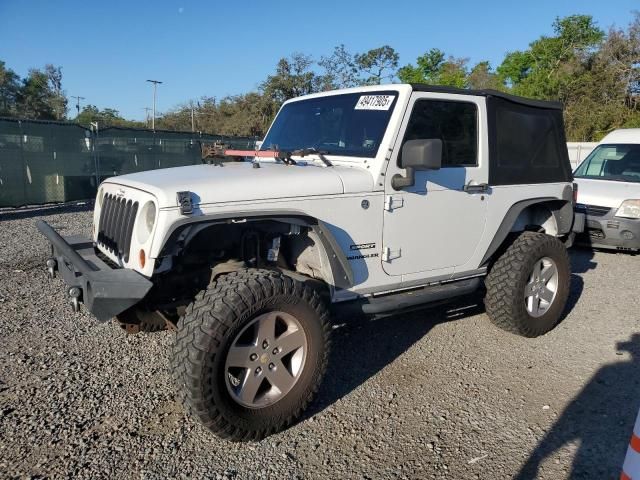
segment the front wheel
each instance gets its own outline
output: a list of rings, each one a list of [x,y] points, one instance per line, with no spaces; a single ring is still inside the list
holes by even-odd
[[[486,280],[486,290],[485,305],[487,313],[492,322],[502,329],[527,337],[536,337],[544,334],[553,329],[560,319],[566,304],[570,287],[570,263],[566,247],[556,238],[542,233],[524,232],[519,235],[494,264]]]
[[[317,292],[300,282],[274,271],[249,269],[230,273],[217,278],[205,291],[201,292],[178,323],[178,332],[172,352],[171,364],[173,375],[188,410],[216,435],[233,440],[259,439],[285,428],[296,420],[309,403],[317,390],[325,372],[329,351],[329,326],[327,309]]]

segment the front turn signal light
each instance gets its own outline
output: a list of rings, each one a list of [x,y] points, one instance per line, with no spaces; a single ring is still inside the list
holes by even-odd
[[[146,255],[144,250],[142,249],[140,249],[139,254],[139,263],[141,268],[143,268],[145,267],[146,259]]]

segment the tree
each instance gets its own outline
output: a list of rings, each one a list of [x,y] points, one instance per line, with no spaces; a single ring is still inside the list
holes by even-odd
[[[521,84],[524,80],[529,75],[534,64],[533,58],[529,52],[516,51],[507,53],[501,64],[497,69],[497,73],[502,82],[509,88],[512,88],[517,85]]]
[[[5,62],[0,61],[0,116],[11,116],[16,114],[16,104],[18,92],[20,87],[19,80],[19,76],[12,70],[5,67]]]
[[[499,69],[498,73],[514,93],[528,97],[563,101],[573,79],[604,38],[604,32],[598,28],[590,15],[573,15],[563,18],[556,18],[553,24],[554,36],[543,36],[531,43],[526,51],[519,51],[508,53]]]
[[[62,88],[62,75],[61,68],[48,64],[44,70],[34,69],[29,70],[28,76],[22,80],[22,84],[19,89],[16,96],[16,105],[17,115],[27,118],[54,120],[63,120],[66,116],[67,99]]]
[[[466,81],[469,88],[474,89],[504,89],[501,80],[497,74],[493,72],[488,61],[482,61],[475,65],[470,71]]]
[[[83,125],[88,126],[93,123],[98,123],[100,128],[104,128],[113,126],[130,127],[140,127],[145,126],[140,122],[138,122],[127,120],[121,116],[117,110],[110,108],[106,108],[101,110],[94,105],[86,105],[75,119],[76,122]]]
[[[195,130],[223,135],[236,136],[260,136],[264,134],[277,110],[278,106],[272,99],[258,92],[250,92],[246,94],[225,97],[220,100],[210,97],[203,97],[200,101],[182,105],[159,118],[156,123],[163,129],[187,131],[191,129],[191,109],[194,109]]]
[[[610,29],[599,49],[588,56],[571,80],[570,87],[564,92],[566,130],[569,138],[581,140],[598,140],[611,130],[622,127],[640,127],[640,14],[636,13],[634,19],[626,31],[621,29]]]
[[[56,119],[57,120],[63,120],[66,116],[67,106],[68,100],[62,88],[62,69],[51,64],[47,64],[45,67],[45,73],[47,77],[47,81],[50,91],[50,96],[49,103]]]
[[[640,111],[638,103],[638,94],[640,83],[640,16],[636,13],[633,20],[627,29],[610,29],[606,35],[589,15],[575,15],[556,19],[553,25],[554,35],[541,37],[530,44],[527,50],[508,53],[497,71],[504,86],[516,94],[536,98],[561,101],[564,105],[564,112],[566,135],[569,140],[598,140],[612,129],[640,124]]]
[[[285,101],[295,97],[320,91],[322,80],[310,67],[314,64],[310,56],[299,53],[294,53],[288,58],[284,58],[280,59],[277,65],[275,74],[268,76],[266,80],[260,86],[261,91],[275,102],[280,105]]]
[[[362,54],[356,54],[354,58],[356,67],[366,75],[362,83],[368,85],[375,85],[383,83],[383,81],[392,81],[395,76],[395,72],[398,66],[399,55],[391,46],[385,45]]]
[[[347,51],[343,43],[333,48],[335,49],[330,57],[322,57],[318,64],[326,71],[322,78],[322,90],[327,90],[354,87],[361,83],[357,66],[353,55]]]
[[[56,120],[56,115],[51,101],[52,93],[48,84],[48,78],[46,74],[40,70],[35,69],[31,69],[27,77],[23,80],[17,96],[18,114],[25,118],[52,120]]]
[[[462,58],[446,57],[444,52],[437,48],[433,48],[416,59],[416,66],[409,64],[401,68],[398,72],[398,76],[403,83],[423,83],[435,85],[442,85],[463,88],[467,87],[467,67],[468,59]]]

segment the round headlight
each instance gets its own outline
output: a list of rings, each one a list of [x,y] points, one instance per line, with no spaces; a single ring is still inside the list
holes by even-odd
[[[137,223],[136,234],[139,243],[145,243],[148,239],[154,227],[156,219],[156,206],[152,201],[148,201],[143,206]]]

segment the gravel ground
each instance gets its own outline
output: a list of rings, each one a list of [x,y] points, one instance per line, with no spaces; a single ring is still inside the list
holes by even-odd
[[[305,419],[288,430],[258,443],[240,444],[219,441],[182,412],[167,372],[167,349],[174,335],[168,332],[128,336],[114,323],[99,324],[85,313],[74,315],[64,300],[61,280],[48,281],[43,269],[48,247],[33,225],[41,217],[68,234],[89,232],[92,217],[87,207],[37,210],[18,214],[0,213],[0,319],[4,334],[0,346],[0,478],[371,478],[493,478],[617,478],[640,401],[638,366],[640,349],[637,286],[640,282],[640,256],[573,250],[572,294],[567,316],[553,332],[532,341],[500,331],[490,324],[477,297],[422,312],[376,320],[337,320],[333,359],[319,397]]]

